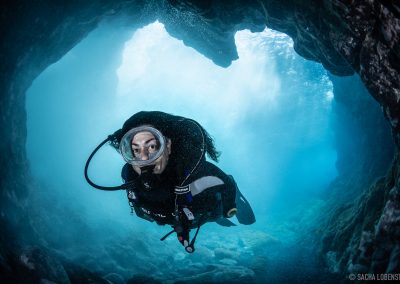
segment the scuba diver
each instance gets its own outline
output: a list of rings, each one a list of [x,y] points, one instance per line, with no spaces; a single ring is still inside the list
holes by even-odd
[[[236,215],[239,223],[249,225],[255,222],[255,216],[248,202],[240,192],[232,176],[226,174],[215,165],[207,161],[205,155],[217,163],[219,155],[210,136],[204,128],[194,120],[157,111],[143,111],[135,114],[124,123],[122,128],[111,135],[98,146],[89,157],[85,167],[85,177],[89,184],[98,189],[107,190],[114,190],[125,189],[131,210],[140,218],[162,225],[171,225],[173,230],[160,240],[163,240],[175,232],[179,241],[189,253],[194,252],[194,244],[201,225],[209,222],[215,222],[223,226],[236,226],[228,219]],[[87,173],[89,164],[95,153],[108,141],[122,156],[126,162],[122,169],[121,174],[124,184],[119,186],[109,187],[99,186],[90,180]],[[197,229],[191,241],[189,234],[191,229]]]

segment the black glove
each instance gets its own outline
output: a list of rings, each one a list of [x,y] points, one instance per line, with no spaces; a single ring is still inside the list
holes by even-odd
[[[192,252],[194,250],[190,247],[189,246],[190,242],[189,235],[190,231],[189,227],[194,217],[193,213],[186,207],[181,207],[179,210],[178,215],[177,222],[175,226],[174,225],[174,230],[176,231],[179,242],[183,245],[188,252]]]
[[[187,226],[183,225],[176,225],[175,228],[174,228],[177,234],[178,241],[185,247],[187,247],[189,244],[189,236],[190,230]]]

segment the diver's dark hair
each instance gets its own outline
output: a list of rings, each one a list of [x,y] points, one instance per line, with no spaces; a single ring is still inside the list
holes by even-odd
[[[207,156],[216,162],[218,162],[219,157],[221,153],[218,151],[217,150],[215,146],[214,140],[211,136],[202,126],[198,124],[202,130],[204,135],[206,148]]]
[[[123,127],[110,136],[110,143],[117,151],[122,138],[130,129],[143,125],[150,125],[159,130],[164,135],[172,141],[173,149],[176,148],[184,152],[176,155],[181,157],[182,159],[187,158],[193,155],[198,155],[197,152],[202,148],[202,139],[204,136],[205,150],[209,158],[217,162],[220,155],[220,152],[216,150],[213,138],[210,135],[201,125],[194,120],[158,111],[143,111],[137,113],[132,116],[124,123]],[[175,146],[179,144],[179,148]]]

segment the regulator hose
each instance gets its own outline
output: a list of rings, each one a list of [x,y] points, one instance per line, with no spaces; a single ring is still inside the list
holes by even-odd
[[[112,187],[105,186],[101,186],[96,184],[92,181],[90,179],[88,175],[88,168],[91,161],[93,157],[100,148],[109,141],[113,141],[114,137],[113,135],[110,135],[96,147],[89,157],[86,163],[84,172],[86,181],[93,187],[100,190],[111,191],[121,190],[129,188],[135,182],[130,182],[117,186],[110,186]]]

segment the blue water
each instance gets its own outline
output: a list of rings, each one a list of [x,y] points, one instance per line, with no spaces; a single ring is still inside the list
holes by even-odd
[[[331,127],[333,94],[331,84],[323,67],[317,63],[306,61],[294,53],[292,40],[285,35],[266,29],[263,33],[238,32],[235,38],[240,58],[227,68],[221,68],[180,41],[169,36],[161,23],[157,22],[136,31],[103,24],[56,63],[47,68],[34,82],[27,93],[28,138],[26,147],[32,172],[37,181],[35,194],[31,198],[32,209],[37,217],[36,228],[58,252],[103,276],[112,272],[126,279],[137,273],[146,274],[162,279],[200,281],[239,279],[245,281],[253,279],[275,281],[292,278],[301,270],[304,276],[318,274],[319,267],[311,260],[304,260],[311,253],[306,246],[298,245],[307,229],[312,226],[325,202],[318,196],[336,176],[333,131]],[[141,110],[158,110],[192,118],[200,122],[215,139],[217,148],[222,154],[218,165],[226,172],[234,176],[242,192],[253,206],[257,220],[255,225],[224,228],[209,223],[200,230],[195,254],[188,256],[173,237],[161,243],[158,239],[170,229],[131,216],[125,193],[96,191],[88,186],[83,177],[83,167],[90,152],[105,138],[119,128],[128,117]],[[119,175],[124,160],[109,146],[101,150],[94,160],[90,174],[97,182],[106,185],[117,185],[121,183]]]

